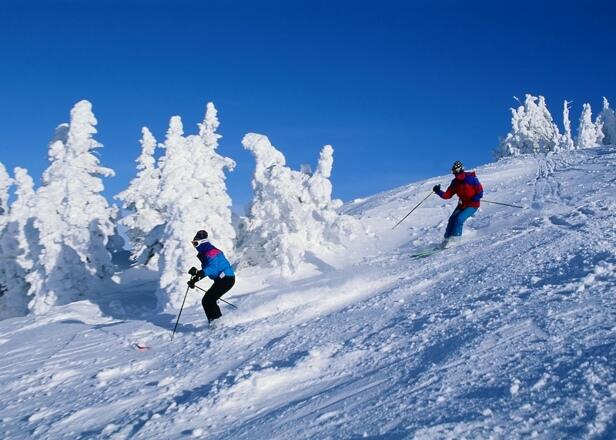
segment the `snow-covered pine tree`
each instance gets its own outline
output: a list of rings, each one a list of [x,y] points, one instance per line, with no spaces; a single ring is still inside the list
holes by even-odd
[[[330,179],[333,166],[333,156],[334,150],[331,145],[326,145],[321,149],[317,170],[311,174],[305,185],[304,195],[308,195],[313,205],[312,213],[314,218],[319,219],[322,226],[320,235],[315,235],[311,242],[320,242],[326,246],[330,244],[341,244],[345,241],[354,239],[359,234],[365,232],[360,222],[351,216],[339,214],[339,210],[343,202],[337,199],[332,199],[332,185]],[[314,228],[313,235],[320,229]]]
[[[187,140],[189,149],[193,152],[195,171],[195,178],[199,185],[195,187],[195,198],[202,201],[206,207],[203,219],[211,238],[225,253],[229,257],[233,257],[236,234],[232,222],[232,201],[227,192],[225,171],[233,171],[236,165],[234,161],[217,153],[218,141],[222,136],[216,132],[220,124],[214,104],[210,102],[207,105],[205,118],[199,126],[199,136],[189,136]]]
[[[0,161],[0,230],[1,232],[3,225],[7,222],[8,206],[9,190],[12,184],[12,181],[4,165]]]
[[[182,198],[185,182],[185,178],[191,170],[190,158],[186,151],[186,140],[184,136],[183,125],[180,116],[172,116],[166,134],[165,142],[157,145],[164,150],[164,154],[159,158],[156,167],[157,171],[158,183],[156,191],[152,198],[154,204],[153,209],[158,212],[161,217],[161,222],[148,232],[140,249],[134,249],[134,256],[139,263],[160,271],[162,267],[168,267],[172,264],[171,259],[167,262],[161,260],[164,242],[165,230],[170,219],[174,217],[172,210],[178,201]],[[162,308],[168,306],[169,298],[163,291],[159,290],[158,295],[159,304]],[[162,279],[174,278],[169,274],[176,272],[172,271],[160,278]],[[170,285],[165,281],[165,286]]]
[[[616,112],[610,108],[608,100],[604,96],[603,101],[603,108],[597,119],[598,121],[597,123],[602,125],[603,139],[603,145],[616,145]]]
[[[193,203],[196,209],[204,209],[195,202],[190,194],[191,178],[193,171],[193,166],[184,135],[182,122],[180,116],[172,116],[164,144],[165,154],[160,160],[160,184],[159,203],[165,214],[164,223],[150,234],[149,241],[160,248],[160,254],[158,258],[159,271],[161,275],[157,294],[159,307],[166,309],[170,307],[180,307],[184,286],[187,277],[186,273],[189,268],[194,265],[194,249],[191,244],[191,240],[195,232],[203,227],[201,223],[190,224],[183,209],[187,203]]]
[[[12,181],[4,165],[0,161],[0,237],[4,232],[5,227],[8,222],[8,207],[9,191],[12,184]],[[0,263],[0,295],[3,295],[6,291],[6,277]],[[2,250],[0,246],[0,261],[3,257]]]
[[[267,137],[259,134],[249,133],[242,140],[242,145],[254,155],[256,163],[252,183],[254,194],[248,218],[241,227],[238,243],[240,250],[239,262],[244,265],[280,268],[281,273],[286,276],[296,271],[302,262],[307,245],[305,236],[307,231],[311,226],[308,221],[308,212],[302,205],[302,197],[307,174],[292,170],[286,166],[286,160],[283,154],[272,145]]]
[[[543,96],[535,97],[527,93],[524,104],[516,109],[511,109],[512,115],[512,130],[505,138],[501,140],[499,145],[495,152],[496,158],[532,153],[546,153],[552,151],[558,151],[561,147],[561,136],[557,126],[554,122]]]
[[[147,127],[143,127],[140,143],[142,148],[141,154],[137,159],[137,175],[130,183],[127,189],[115,196],[122,202],[124,209],[128,212],[118,221],[126,228],[126,232],[131,244],[133,257],[136,258],[145,252],[145,238],[156,226],[164,223],[163,214],[160,209],[158,197],[159,193],[160,173],[156,165],[154,154],[157,144],[156,140]]]
[[[598,146],[602,144],[604,136],[602,129],[602,121],[592,122],[592,110],[590,104],[587,103],[583,105],[583,110],[581,115],[577,133],[576,144],[578,148],[590,148]]]
[[[329,180],[333,163],[333,148],[328,145],[321,152],[317,171],[312,174],[306,173],[307,167],[303,167],[301,171],[295,171],[286,166],[284,155],[274,147],[266,136],[252,133],[246,135],[242,142],[245,148],[252,152],[256,161],[256,165],[252,183],[254,192],[254,196],[250,209],[249,217],[243,221],[238,242],[240,250],[240,261],[245,265],[272,267],[279,268],[283,276],[289,276],[297,270],[304,259],[306,252],[322,249],[330,249],[333,245],[342,243],[346,239],[351,239],[354,232],[362,229],[360,223],[350,217],[340,215],[337,211],[342,203],[338,200],[331,200],[332,186]]]
[[[575,145],[572,134],[570,116],[570,104],[572,104],[565,99],[563,106],[563,118],[564,132],[562,136],[561,144],[563,149],[570,150],[575,149]]]
[[[28,296],[29,284],[26,277],[33,267],[30,252],[28,238],[25,231],[27,224],[31,221],[34,199],[34,184],[26,169],[16,167],[15,172],[15,199],[10,208],[9,219],[4,231],[0,236],[0,272],[3,278],[4,293],[0,298],[0,320],[10,317],[27,315],[28,310]]]
[[[161,276],[158,297],[160,306],[179,308],[183,299],[184,287],[187,280],[187,270],[192,266],[198,266],[195,250],[191,243],[194,234],[201,229],[206,229],[213,243],[228,256],[232,256],[235,236],[231,218],[231,200],[227,193],[225,179],[225,169],[232,171],[236,162],[217,153],[218,140],[221,136],[216,133],[219,123],[214,105],[209,102],[204,120],[199,126],[199,134],[185,137],[180,116],[171,117],[170,125],[164,145],[165,154],[160,163],[160,189],[159,202],[164,213],[164,225],[158,228],[150,235],[148,242],[160,246],[159,269]],[[197,303],[197,298],[193,297],[190,302]]]
[[[108,277],[112,272],[110,256],[106,248],[108,237],[114,233],[114,225],[111,220],[115,215],[115,209],[110,207],[102,193],[104,188],[102,178],[114,175],[113,171],[99,165],[99,161],[92,151],[103,146],[92,138],[96,131],[96,120],[92,112],[92,105],[84,100],[77,103],[71,111],[70,124],[59,126],[49,149],[50,165],[43,175],[43,184],[36,193],[36,201],[34,227],[38,235],[38,248],[32,247],[34,267],[28,278],[31,291],[35,296],[28,307],[35,313],[44,313],[51,305],[66,303],[86,294],[94,288],[98,280]]]

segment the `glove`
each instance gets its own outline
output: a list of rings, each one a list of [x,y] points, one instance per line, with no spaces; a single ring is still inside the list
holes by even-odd
[[[433,191],[438,194],[440,191],[441,193],[441,186],[442,185],[438,184],[433,187]]]
[[[190,280],[187,283],[187,284],[191,290],[195,288],[195,284],[201,279],[196,276],[192,276]]]
[[[205,276],[203,270],[199,270],[194,267],[191,267],[191,268],[188,272],[192,277],[197,278],[197,281],[204,278]]]

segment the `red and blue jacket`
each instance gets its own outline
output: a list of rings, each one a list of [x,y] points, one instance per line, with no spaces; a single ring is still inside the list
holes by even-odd
[[[220,278],[223,272],[226,276],[236,276],[231,265],[221,251],[206,240],[197,246],[198,255],[197,256],[201,262],[204,275],[214,280]]]
[[[475,174],[475,172],[462,172],[457,174],[446,191],[438,191],[437,194],[444,199],[450,199],[454,194],[458,196],[460,200],[458,205],[463,209],[468,207],[479,208],[481,199],[483,195],[483,188]]]

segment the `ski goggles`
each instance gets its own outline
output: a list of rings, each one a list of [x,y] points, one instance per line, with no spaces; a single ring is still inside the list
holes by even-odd
[[[200,240],[192,240],[192,244],[194,247],[198,247],[199,245],[208,241],[207,239],[204,239]]]

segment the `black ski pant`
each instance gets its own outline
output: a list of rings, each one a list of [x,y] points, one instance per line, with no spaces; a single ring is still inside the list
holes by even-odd
[[[209,322],[210,321],[220,318],[222,314],[218,305],[216,304],[218,299],[232,288],[235,283],[235,276],[226,276],[223,278],[217,278],[205,294],[202,300],[202,305]]]

